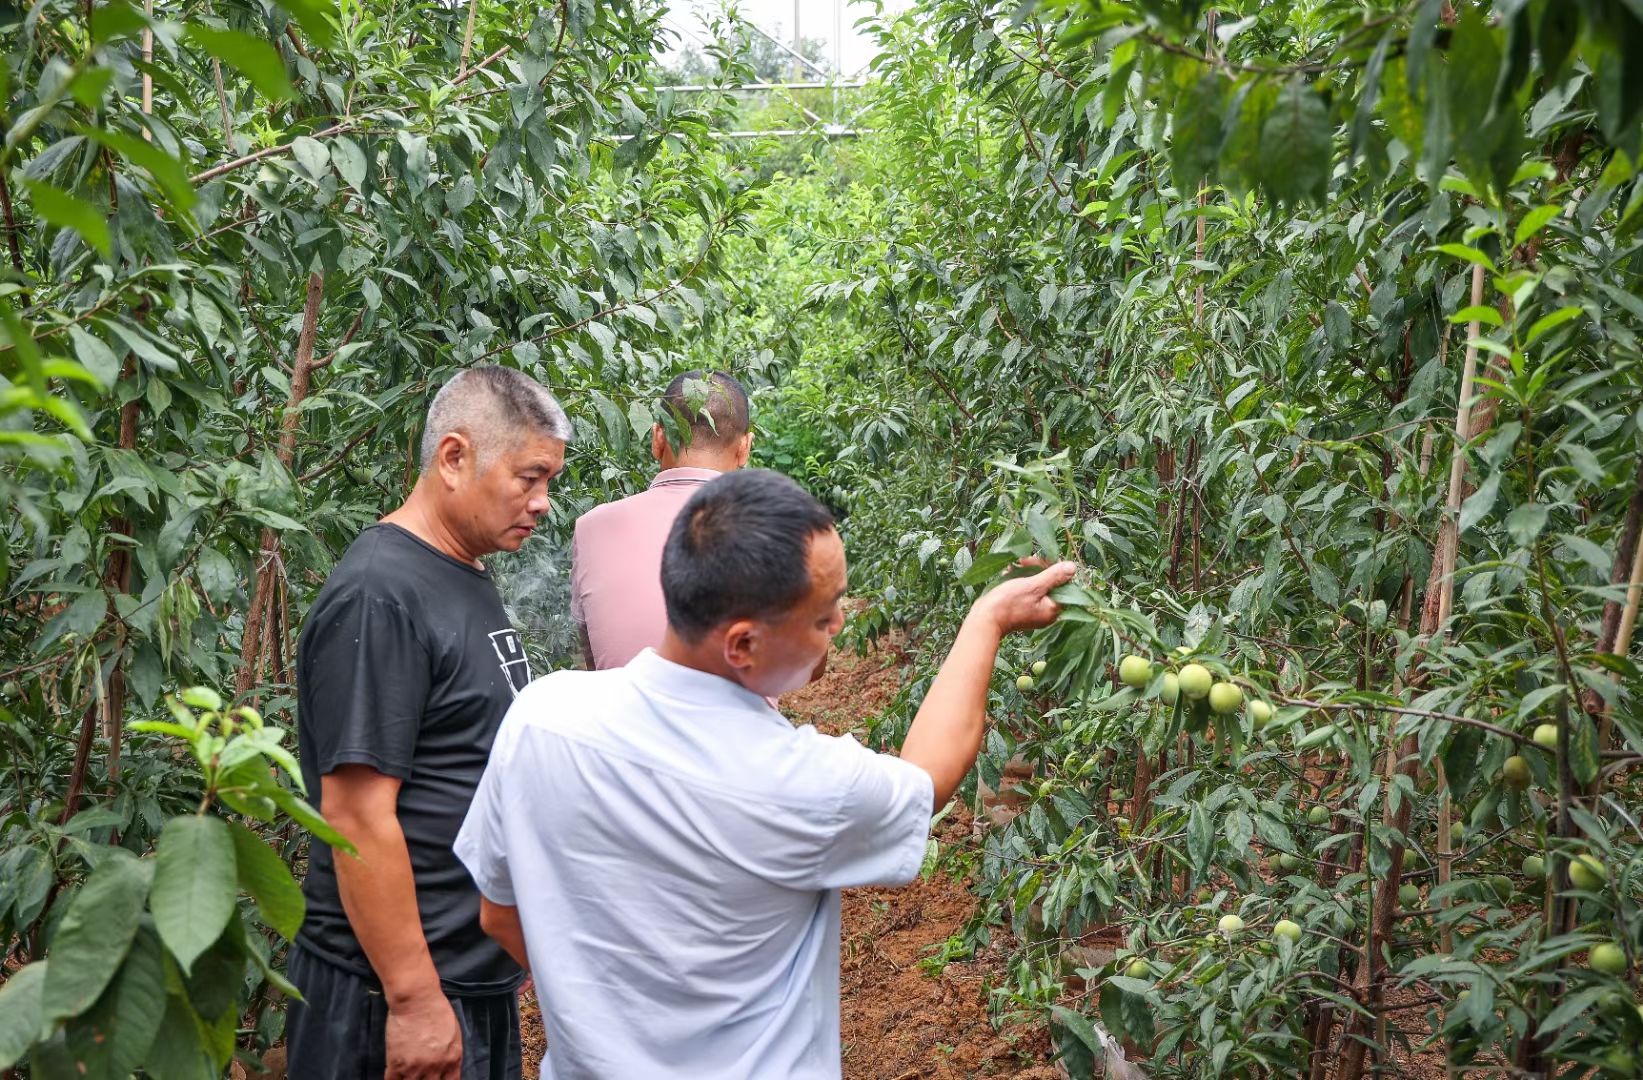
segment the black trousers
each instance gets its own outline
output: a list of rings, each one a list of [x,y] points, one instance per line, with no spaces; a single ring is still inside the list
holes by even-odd
[[[288,1058],[288,1075],[295,1080],[382,1080],[385,1074],[385,1027],[389,1011],[384,996],[364,978],[337,967],[294,943],[288,954],[287,975],[307,1000],[289,1002],[285,1029]],[[517,994],[450,998],[461,1029],[463,1045],[462,1080],[522,1080],[522,1054]]]

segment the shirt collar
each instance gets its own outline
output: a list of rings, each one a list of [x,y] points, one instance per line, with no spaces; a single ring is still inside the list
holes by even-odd
[[[625,665],[625,670],[642,691],[685,702],[698,707],[727,707],[780,717],[765,698],[728,679],[664,659],[653,648],[647,647]]]
[[[713,470],[688,467],[678,467],[659,472],[649,485],[651,489],[666,486],[689,484],[702,484],[719,477],[721,473]]]

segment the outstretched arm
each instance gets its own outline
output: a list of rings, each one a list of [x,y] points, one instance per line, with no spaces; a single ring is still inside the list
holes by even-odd
[[[976,601],[962,625],[953,646],[936,677],[903,744],[901,758],[923,768],[931,775],[935,792],[934,808],[940,808],[950,799],[976,760],[985,730],[987,694],[997,650],[1003,637],[1013,631],[1040,628],[1054,622],[1060,607],[1046,594],[1073,578],[1077,565],[1063,561],[1033,576],[1006,581]]]

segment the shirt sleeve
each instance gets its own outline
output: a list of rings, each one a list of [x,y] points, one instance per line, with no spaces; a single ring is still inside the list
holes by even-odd
[[[493,747],[492,753],[453,847],[454,853],[467,869],[482,895],[495,904],[515,906],[516,900],[508,864],[504,826],[505,774],[509,757],[504,746],[508,726],[506,721]]]
[[[408,612],[392,601],[356,592],[328,605],[306,643],[302,671],[309,708],[303,717],[317,755],[316,767],[322,776],[345,764],[364,764],[388,776],[408,780],[432,679],[429,658]]]
[[[849,782],[843,791],[834,828],[819,851],[814,883],[817,888],[841,888],[876,885],[887,886],[906,884],[917,876],[926,852],[934,795],[932,777],[921,768],[890,755],[873,752],[846,737],[834,749],[848,764]]]

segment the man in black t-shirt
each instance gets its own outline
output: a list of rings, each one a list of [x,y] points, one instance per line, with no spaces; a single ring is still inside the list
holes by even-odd
[[[298,740],[305,783],[329,821],[357,847],[358,859],[314,843],[304,886],[308,913],[290,954],[289,975],[306,1000],[291,1003],[287,1025],[290,1076],[316,1080],[517,1080],[522,1071],[516,993],[525,973],[480,926],[480,894],[452,850],[504,713],[531,676],[522,647],[480,556],[518,549],[549,506],[548,485],[561,468],[571,425],[549,391],[519,371],[489,366],[457,374],[434,398],[424,430],[420,480],[403,506],[363,532],[336,565],[309,613],[298,646]]]

